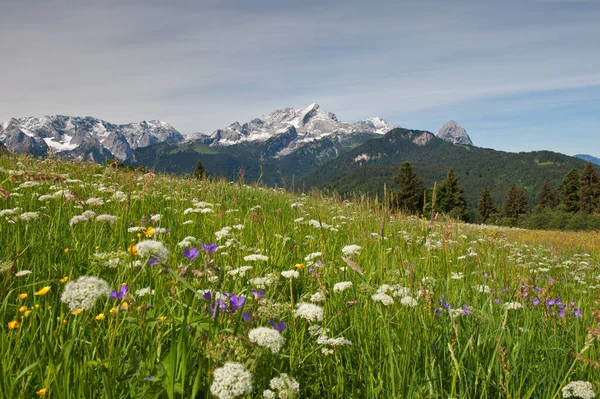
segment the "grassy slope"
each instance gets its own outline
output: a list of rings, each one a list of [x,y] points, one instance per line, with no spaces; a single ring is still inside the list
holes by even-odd
[[[223,182],[205,182],[123,172],[95,165],[40,161],[22,157],[1,157],[0,182],[13,195],[2,203],[2,209],[23,208],[0,218],[0,299],[0,395],[10,398],[30,398],[43,387],[50,398],[113,397],[208,397],[213,371],[227,361],[242,362],[254,375],[254,396],[259,398],[271,379],[284,371],[301,383],[300,397],[337,398],[472,398],[476,397],[553,398],[569,380],[589,380],[598,389],[597,369],[573,358],[571,351],[598,359],[598,342],[586,347],[587,328],[597,325],[592,313],[598,282],[598,235],[591,234],[506,230],[388,216],[369,201],[347,204],[331,198],[293,196],[284,192]],[[85,274],[105,279],[114,290],[126,282],[131,295],[121,300],[99,299],[93,308],[74,316],[60,300],[65,284],[58,281],[67,276],[71,281]],[[127,230],[131,226],[171,228],[153,238],[163,242],[170,253],[162,271],[160,266],[130,266],[140,257],[127,255],[116,269],[93,262],[96,252],[115,253],[150,237]],[[343,337],[353,344],[334,348],[329,356],[321,353],[324,348],[308,331],[309,322],[294,316],[293,308],[319,290],[325,293],[323,324],[329,337]],[[242,323],[240,310],[212,318],[205,300],[195,290],[234,292],[246,296],[244,311],[253,313],[253,320]],[[270,318],[287,322],[283,352],[274,355],[247,340],[250,328],[267,325]],[[215,232],[236,224],[244,228],[231,230],[228,248],[225,239],[217,242],[224,247],[212,255],[204,254],[190,262],[177,244],[186,236],[198,238],[195,246],[216,241]],[[383,284],[397,285],[393,290],[419,299],[416,307],[403,306],[396,296],[388,307],[371,298]],[[250,279],[272,273],[278,277],[259,302],[252,299]],[[115,225],[93,221],[69,225],[70,219],[86,210],[117,216]],[[341,258],[344,245],[361,245],[360,253],[351,257],[365,274],[350,270]],[[567,306],[561,319],[556,306],[550,310],[530,304],[534,296],[542,301],[559,296]],[[71,192],[76,200],[38,200],[39,196],[62,188]],[[441,295],[456,310],[465,305],[473,314],[451,317],[448,309],[439,312]],[[278,275],[300,263],[307,264],[292,282]],[[319,251],[322,265],[310,273],[306,256]],[[350,280],[354,285],[345,292],[333,292],[334,283]],[[226,272],[244,265],[253,266],[244,276],[231,276]],[[39,212],[39,218],[27,222],[19,219],[21,211]],[[243,260],[246,255],[259,253],[270,257],[267,262]],[[134,296],[135,291],[147,287],[155,290],[154,296]],[[522,310],[505,311],[504,303],[521,302]],[[583,318],[574,318],[572,302],[583,309]],[[124,203],[114,199],[115,190],[129,195]],[[207,213],[184,212],[192,207],[213,209]],[[87,205],[88,198],[103,198],[103,205]],[[51,288],[45,296],[33,295],[45,285]],[[149,214],[161,214],[160,222],[149,223]],[[477,285],[488,285],[490,293],[478,293]],[[21,324],[18,329],[7,329],[13,319]],[[29,270],[33,273],[17,278],[17,271]],[[452,273],[462,273],[462,279],[451,279]],[[193,199],[214,205],[194,204]]]

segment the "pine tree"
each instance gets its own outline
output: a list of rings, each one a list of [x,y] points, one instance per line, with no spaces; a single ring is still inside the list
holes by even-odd
[[[397,174],[394,179],[395,183],[400,185],[400,191],[393,193],[392,206],[403,211],[411,213],[418,213],[422,211],[424,198],[424,186],[423,181],[420,176],[413,172],[411,164],[408,162],[404,162],[401,166]]]
[[[574,213],[579,211],[580,199],[579,200],[580,183],[580,179],[579,172],[576,168],[572,168],[565,176],[561,184],[560,190],[562,199],[562,208],[567,212]]]
[[[478,213],[482,221],[485,222],[493,214],[497,212],[496,208],[493,201],[487,184],[484,184],[484,187],[479,199],[478,204]]]
[[[539,194],[537,198],[537,204],[540,208],[544,208],[553,209],[558,205],[556,197],[554,193],[551,188],[550,183],[546,179],[542,186]]]
[[[458,179],[452,168],[449,168],[446,178],[439,187],[437,195],[437,203],[436,208],[440,211],[462,220],[466,220],[468,215],[466,207],[466,202],[464,198],[464,193],[459,184]]]
[[[207,176],[207,174],[200,160],[197,163],[195,170],[193,174],[195,178],[200,179],[205,179]]]
[[[514,182],[509,189],[505,200],[503,206],[503,216],[509,218],[518,218],[520,215],[527,214],[529,210],[529,204],[526,195],[525,191],[522,187],[518,187]]]
[[[599,208],[600,204],[600,180],[593,164],[588,162],[585,166],[580,178],[579,206],[581,211],[587,214],[591,214],[600,210]]]

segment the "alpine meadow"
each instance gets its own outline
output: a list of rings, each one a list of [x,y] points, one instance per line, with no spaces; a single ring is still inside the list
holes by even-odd
[[[434,220],[390,213],[386,204],[363,196],[348,200],[315,192],[298,195],[256,184],[156,174],[89,163],[5,154],[0,159],[2,198],[1,220],[0,391],[2,398],[251,398],[500,398],[594,398],[599,367],[600,307],[596,295],[600,282],[598,233],[528,231],[514,228],[464,224],[440,217]]]

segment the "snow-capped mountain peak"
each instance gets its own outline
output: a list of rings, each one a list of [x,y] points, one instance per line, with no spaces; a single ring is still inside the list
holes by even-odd
[[[220,146],[236,144],[242,142],[265,141],[283,134],[289,134],[289,126],[293,126],[295,130],[294,135],[297,135],[291,144],[295,148],[296,144],[320,139],[329,136],[350,135],[354,133],[374,133],[383,134],[392,129],[386,121],[379,117],[372,118],[367,120],[354,123],[340,122],[334,113],[324,110],[315,102],[304,108],[285,108],[276,110],[243,124],[236,122],[214,132],[208,137],[196,134],[192,137],[202,139],[212,146]]]
[[[155,120],[119,125],[114,124],[92,117],[75,117],[60,115],[33,117],[14,119],[0,123],[0,140],[8,150],[15,152],[25,152],[42,156],[50,149],[54,152],[75,159],[88,159],[100,162],[112,158],[116,158],[122,161],[127,160],[132,160],[134,149],[162,142],[178,143],[184,141],[184,137],[176,130],[166,122]]]

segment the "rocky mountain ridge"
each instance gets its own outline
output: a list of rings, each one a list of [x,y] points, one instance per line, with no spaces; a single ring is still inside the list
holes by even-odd
[[[54,116],[15,118],[0,123],[0,141],[9,151],[44,156],[50,151],[75,160],[88,160],[99,162],[115,158],[121,161],[133,161],[133,149],[148,146],[162,142],[179,143],[184,141],[184,136],[166,122],[154,120],[120,125],[110,123],[103,120],[91,117],[75,117],[59,115]]]

